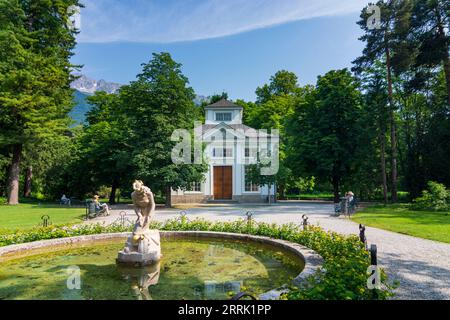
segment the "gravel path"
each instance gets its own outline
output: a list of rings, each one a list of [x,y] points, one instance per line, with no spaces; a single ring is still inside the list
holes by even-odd
[[[445,299],[450,300],[450,244],[427,240],[400,234],[375,228],[367,227],[366,233],[368,244],[376,244],[378,249],[378,263],[385,268],[391,280],[399,281],[399,286],[396,290],[396,299]],[[291,202],[281,202],[271,206],[245,205],[206,205],[185,210],[189,219],[201,218],[212,221],[230,221],[245,217],[245,212],[252,211],[256,221],[272,223],[295,223],[300,224],[302,214],[307,214],[310,223],[318,225],[327,230],[331,230],[344,234],[359,234],[358,224],[345,218],[338,218],[329,216],[333,211],[333,205],[321,203]],[[100,222],[108,224],[118,219],[121,211],[125,212],[127,218],[134,221],[136,216],[129,206],[122,209],[113,210],[110,217],[94,219],[90,222]],[[162,221],[178,217],[181,210],[171,209],[158,209],[155,220]]]

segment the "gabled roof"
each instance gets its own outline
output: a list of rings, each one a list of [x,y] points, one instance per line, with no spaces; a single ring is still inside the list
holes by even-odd
[[[272,135],[270,134],[266,134],[262,132],[258,132],[258,131],[248,126],[241,124],[228,124],[223,122],[218,124],[209,124],[201,126],[203,138],[208,137],[214,134],[219,130],[223,128],[232,134],[241,138],[248,137],[255,137],[253,138],[259,137],[267,137]]]
[[[242,106],[237,105],[232,102],[225,99],[222,99],[212,104],[206,106],[205,108],[215,108],[219,109],[226,108],[231,108],[235,109],[238,108],[242,109]]]

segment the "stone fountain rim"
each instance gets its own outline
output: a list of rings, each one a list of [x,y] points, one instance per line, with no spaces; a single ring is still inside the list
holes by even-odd
[[[312,275],[320,269],[323,263],[323,258],[313,250],[302,245],[284,240],[260,236],[237,233],[216,232],[208,231],[159,231],[162,239],[177,238],[209,238],[233,240],[250,241],[280,248],[292,253],[298,258],[304,260],[304,268],[292,282],[296,285],[303,283],[307,277]],[[123,232],[121,233],[111,233],[87,235],[78,236],[37,241],[0,247],[0,257],[28,250],[42,249],[47,247],[82,243],[102,240],[125,239],[132,234],[129,232]]]

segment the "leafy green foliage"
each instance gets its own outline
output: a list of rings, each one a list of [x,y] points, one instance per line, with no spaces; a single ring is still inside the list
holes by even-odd
[[[283,297],[287,299],[336,299],[340,300],[349,299],[359,300],[364,299],[385,299],[391,296],[391,286],[387,284],[385,275],[382,276],[383,288],[379,290],[368,290],[367,285],[367,269],[370,264],[369,256],[363,245],[356,236],[343,236],[333,232],[326,232],[320,228],[311,226],[303,232],[298,226],[291,224],[280,225],[261,223],[255,223],[249,224],[243,220],[228,222],[218,222],[214,223],[203,220],[188,221],[185,217],[178,220],[170,220],[164,223],[153,223],[151,227],[160,230],[189,231],[206,231],[244,233],[281,239],[301,244],[314,250],[324,258],[324,265],[318,273],[308,278],[307,284],[298,288],[292,287],[289,293]],[[131,231],[131,227],[123,227],[119,224],[110,226],[96,225],[89,225],[40,228],[24,232],[19,232],[12,234],[0,235],[0,246],[47,239],[103,233]]]
[[[291,186],[295,178],[291,167],[287,166],[289,161],[287,151],[289,147],[289,138],[285,129],[290,118],[293,115],[295,102],[302,97],[303,91],[298,85],[298,81],[297,76],[293,73],[285,70],[281,70],[271,77],[269,83],[260,88],[256,89],[257,103],[247,103],[243,101],[238,101],[239,104],[244,106],[244,123],[256,129],[260,129],[271,130],[275,129],[279,131],[280,138],[278,147],[279,155],[279,170],[274,176],[265,176],[260,174],[262,165],[260,162],[255,166],[251,166],[249,172],[250,178],[254,183],[262,185],[276,185],[282,199],[284,196],[285,190]]]
[[[270,83],[256,89],[257,103],[264,103],[270,100],[275,96],[286,96],[294,94],[298,90],[298,86],[297,82],[298,80],[297,76],[293,73],[285,70],[279,70],[275,75],[270,78]]]
[[[171,159],[171,152],[176,143],[170,139],[175,129],[182,129],[193,130],[194,120],[199,119],[199,109],[195,106],[193,101],[195,97],[193,89],[188,86],[188,79],[181,73],[181,64],[174,61],[168,53],[153,54],[153,59],[148,63],[143,65],[143,70],[136,80],[129,85],[122,88],[120,92],[121,101],[120,110],[124,117],[127,127],[132,130],[129,142],[133,144],[133,152],[130,157],[135,169],[135,176],[147,183],[151,188],[166,192],[168,204],[170,206],[170,188],[188,188],[192,183],[203,179],[203,174],[207,169],[206,165],[180,164],[174,164]]]
[[[70,123],[68,114],[72,106],[72,91],[69,86],[72,79],[70,73],[73,66],[70,61],[75,43],[75,34],[78,32],[67,27],[70,6],[79,4],[77,0],[62,1],[56,0],[39,0],[33,1],[13,0],[11,1],[0,1],[0,146],[9,149],[12,154],[9,173],[8,200],[10,204],[18,204],[20,169],[23,150],[43,141],[65,134]]]
[[[430,181],[428,183],[428,190],[424,190],[421,197],[417,198],[413,201],[412,208],[418,210],[433,210],[437,211],[446,210],[450,210],[450,190],[446,189],[445,185],[436,182]]]
[[[315,90],[308,93],[304,99],[300,101],[296,107],[296,112],[290,125],[290,134],[293,138],[292,144],[293,162],[300,171],[306,172],[320,179],[325,179],[332,183],[334,187],[335,201],[338,202],[339,196],[339,187],[351,174],[359,164],[358,151],[364,132],[361,120],[362,106],[362,98],[358,88],[358,84],[349,71],[345,70],[331,71],[319,78]]]

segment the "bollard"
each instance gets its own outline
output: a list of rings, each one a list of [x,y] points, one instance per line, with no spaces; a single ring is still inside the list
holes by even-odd
[[[124,211],[122,211],[119,213],[120,217],[120,223],[122,227],[123,228],[124,228],[126,219],[125,216],[126,216],[126,212]]]
[[[361,242],[365,243],[366,241],[365,230],[365,226],[361,224],[359,224],[359,232],[360,230],[359,237]]]
[[[374,244],[373,243],[370,247],[371,264],[372,266],[376,266],[377,264],[377,246]]]
[[[179,218],[181,224],[182,222],[182,224],[188,221],[187,214],[187,212],[185,211],[180,211],[179,213],[180,217]]]
[[[304,215],[302,215],[302,224],[304,232],[306,229],[307,231],[308,221],[308,215],[307,217],[304,213]]]
[[[42,222],[42,226],[44,227],[48,227],[49,223],[50,224],[49,220],[50,222],[50,217],[47,215],[43,215],[41,218]]]

